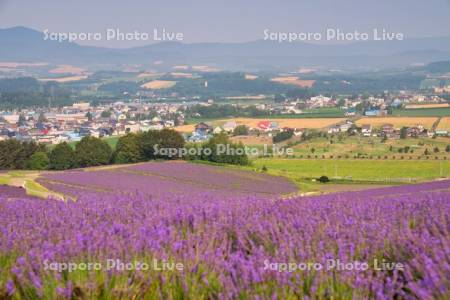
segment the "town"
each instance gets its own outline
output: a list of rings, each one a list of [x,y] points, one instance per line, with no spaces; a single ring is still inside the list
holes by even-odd
[[[211,135],[222,132],[233,133],[239,125],[247,127],[246,135],[266,135],[270,137],[280,132],[287,131],[298,137],[306,129],[300,125],[283,126],[282,122],[277,122],[277,117],[292,120],[307,120],[308,114],[313,114],[315,119],[328,119],[327,111],[332,110],[336,118],[329,118],[332,124],[327,126],[317,125],[315,129],[330,133],[350,133],[368,137],[377,136],[395,139],[402,137],[421,137],[448,136],[448,117],[439,117],[431,124],[422,124],[422,118],[412,119],[402,127],[389,122],[397,120],[392,114],[393,110],[401,108],[405,111],[413,111],[423,108],[432,108],[449,109],[449,103],[437,95],[427,96],[417,93],[399,93],[394,96],[357,98],[353,99],[338,97],[315,96],[308,99],[284,99],[280,102],[253,104],[215,104],[213,100],[202,102],[195,101],[174,103],[146,102],[135,99],[94,106],[87,102],[78,102],[70,106],[33,109],[24,109],[0,112],[0,140],[12,138],[22,141],[34,141],[38,143],[55,144],[63,142],[78,142],[83,136],[106,137],[122,136],[126,134],[166,128],[180,129],[187,141],[198,142],[207,140]],[[208,120],[208,115],[202,115],[191,108],[198,107],[208,110],[219,110],[224,106],[232,106],[237,111],[243,111],[252,106],[257,113],[257,124],[249,125],[238,120],[240,116],[224,115],[221,119],[227,120],[214,127],[214,122],[203,121],[195,123],[196,120]],[[196,127],[188,126],[187,119]]]

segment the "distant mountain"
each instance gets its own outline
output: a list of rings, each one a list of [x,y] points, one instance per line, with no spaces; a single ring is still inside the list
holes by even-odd
[[[363,68],[361,69],[404,67],[414,64],[425,64],[436,61],[450,60],[450,37],[434,38],[409,39],[401,41],[371,41],[340,45],[320,45],[301,42],[287,43],[260,40],[246,43],[193,43],[165,42],[127,49],[113,49],[97,47],[85,46],[67,42],[45,41],[41,32],[23,27],[0,29],[0,61],[9,61],[30,62],[43,61],[52,63],[80,65],[93,67],[102,66],[120,67],[121,65],[134,64],[150,65],[155,61],[164,61],[159,67],[168,69],[176,64],[207,65],[227,70],[295,70],[301,67],[314,67],[352,69]]]

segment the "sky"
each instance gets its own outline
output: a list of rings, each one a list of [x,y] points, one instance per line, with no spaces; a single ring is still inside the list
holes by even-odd
[[[375,28],[384,28],[390,32],[399,32],[404,34],[406,38],[425,37],[450,36],[450,0],[310,0],[166,0],[162,1],[138,0],[119,1],[115,0],[79,0],[75,1],[45,0],[0,0],[0,28],[23,26],[43,31],[48,28],[49,32],[62,33],[68,32],[81,33],[102,33],[101,40],[77,41],[81,44],[121,48],[150,44],[149,40],[140,40],[125,41],[113,39],[109,41],[105,38],[107,29],[118,29],[122,32],[147,32],[152,37],[155,28],[160,34],[164,28],[168,32],[183,33],[183,42],[242,42],[262,39],[266,29],[272,32],[323,32],[328,28],[339,29],[345,32],[371,32]]]

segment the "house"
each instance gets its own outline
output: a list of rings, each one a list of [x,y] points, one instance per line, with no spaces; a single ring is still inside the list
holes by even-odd
[[[268,131],[270,128],[270,122],[268,121],[259,121],[257,124],[257,128],[261,130]]]
[[[215,134],[219,134],[223,132],[225,130],[218,126],[214,128],[213,133]]]
[[[372,126],[369,124],[363,124],[361,130],[362,135],[366,137],[370,137],[372,133]]]
[[[364,116],[377,116],[381,113],[380,112],[378,109],[372,109],[370,110],[366,110],[364,114],[366,115]]]
[[[128,133],[136,133],[140,131],[140,124],[132,122],[131,122],[125,125],[125,132]]]
[[[355,108],[351,108],[349,109],[345,112],[345,116],[355,116],[356,114],[356,110]]]
[[[190,142],[201,142],[206,141],[211,137],[207,134],[203,134],[196,132],[194,132],[187,140]]]
[[[395,131],[395,129],[393,125],[391,124],[386,124],[382,126],[381,131],[381,135],[387,137],[394,137]]]
[[[435,133],[437,136],[447,136],[449,134],[447,130],[436,130]]]
[[[278,128],[278,123],[274,121],[271,121],[269,127],[271,130],[277,130]]]
[[[206,135],[212,132],[213,131],[213,127],[206,123],[202,122],[200,123],[198,123],[195,127],[195,133],[201,134],[202,135]]]
[[[302,136],[304,132],[304,131],[303,129],[295,128],[294,131],[294,136]]]
[[[339,125],[339,128],[341,132],[346,132],[352,127],[354,123],[348,120],[343,124]]]
[[[328,132],[329,134],[336,133],[340,132],[340,126],[338,125],[335,125],[331,126],[328,130]]]
[[[236,127],[237,127],[237,123],[234,121],[230,121],[226,122],[223,126],[223,130],[227,132],[233,132]]]

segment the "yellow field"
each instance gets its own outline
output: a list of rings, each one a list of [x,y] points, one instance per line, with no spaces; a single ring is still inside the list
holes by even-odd
[[[189,66],[185,65],[176,65],[178,66],[173,66],[172,69],[177,70],[188,70],[189,68]]]
[[[174,77],[185,78],[193,78],[193,74],[189,73],[177,72],[173,72],[170,74]]]
[[[414,104],[406,105],[405,108],[408,109],[412,109],[429,108],[445,108],[450,106],[448,103],[435,103],[431,104]]]
[[[145,72],[141,73],[136,77],[140,78],[153,77],[157,77],[163,75],[162,73],[156,73],[148,72]]]
[[[147,89],[164,89],[172,87],[176,84],[176,81],[171,81],[157,80],[153,80],[155,81],[151,81],[140,86]]]
[[[75,74],[80,74],[84,72],[84,69],[77,67],[69,65],[61,65],[49,71],[49,72],[53,74],[64,74],[68,73]]]
[[[443,117],[440,121],[437,128],[439,130],[445,130],[450,131],[450,117]]]
[[[258,78],[258,76],[254,75],[246,74],[245,77],[246,80],[254,80]]]
[[[220,126],[229,121],[235,120],[238,125],[245,125],[251,128],[256,128],[258,123],[262,121],[268,120],[272,122],[277,122],[279,128],[287,127],[294,128],[299,128],[318,129],[325,128],[338,123],[347,120],[344,118],[328,118],[294,119],[263,119],[241,118],[237,118],[233,119],[229,119],[217,120],[210,122],[213,126]],[[190,125],[185,125],[176,127],[175,129],[180,132],[187,133],[194,131],[195,123]]]
[[[78,76],[72,76],[57,78],[42,78],[38,80],[43,81],[54,81],[60,83],[70,82],[82,80],[88,78],[88,76],[86,75],[80,75]]]
[[[315,81],[316,80],[302,80],[297,77],[293,76],[289,76],[287,77],[276,77],[271,79],[272,82],[275,82],[284,84],[288,84],[297,86],[302,87],[306,87],[310,88],[314,85]]]
[[[263,144],[272,145],[273,143],[272,138],[265,136],[259,136],[261,137],[255,136],[234,136],[236,137],[232,137],[231,140],[234,143],[238,143],[240,142],[245,145],[259,145]]]
[[[191,133],[193,132],[195,128],[195,124],[188,124],[190,125],[185,125],[177,126],[174,128],[175,130],[181,133]]]
[[[29,63],[11,62],[1,62],[0,60],[0,67],[8,68],[12,68],[29,67],[36,67],[45,66],[49,64],[47,63]]]
[[[432,128],[432,125],[437,121],[437,117],[364,117],[356,121],[357,126],[361,126],[364,124],[369,124],[373,127],[378,128],[386,124],[392,124],[396,128],[418,126],[416,125],[421,125],[428,129]]]

